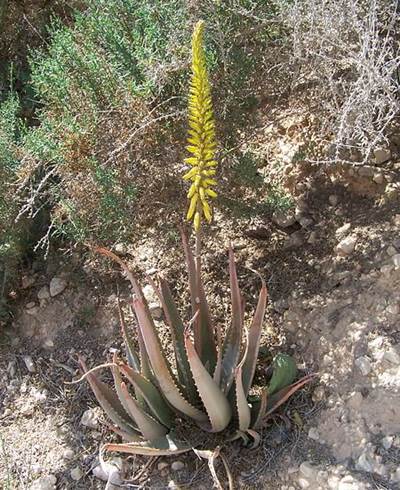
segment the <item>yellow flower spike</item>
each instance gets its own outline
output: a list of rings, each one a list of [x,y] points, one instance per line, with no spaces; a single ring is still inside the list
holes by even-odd
[[[215,168],[217,164],[215,157],[216,142],[215,137],[215,126],[212,107],[211,91],[207,73],[206,62],[203,45],[204,21],[199,21],[195,26],[192,38],[192,75],[190,83],[188,109],[189,128],[187,142],[187,151],[192,155],[184,161],[193,167],[183,176],[184,181],[189,179],[192,183],[187,195],[190,202],[187,216],[187,220],[193,220],[195,231],[199,230],[203,216],[210,223],[212,219],[212,209],[207,201],[207,197],[215,198],[217,194],[211,187],[217,184],[216,180],[210,178],[216,174]]]

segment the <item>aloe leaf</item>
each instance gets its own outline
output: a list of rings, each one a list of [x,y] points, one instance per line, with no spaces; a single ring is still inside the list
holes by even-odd
[[[147,441],[140,444],[135,443],[131,444],[127,443],[123,444],[105,444],[104,449],[108,451],[118,451],[116,452],[148,456],[167,456],[180,454],[192,450],[192,447],[184,443],[175,440],[168,435],[157,440],[151,443]]]
[[[298,381],[289,386],[285,387],[275,394],[268,399],[267,407],[264,419],[271,415],[275,410],[289,399],[292,395],[306,384],[310,382],[314,379],[315,375],[310,374],[302,378]]]
[[[228,329],[223,347],[223,353],[221,379],[221,389],[226,395],[229,391],[233,381],[235,373],[235,369],[238,363],[240,353],[242,336],[243,322],[243,318],[242,299],[239,288],[234,256],[232,248],[230,246],[229,253],[229,265],[232,311],[232,321],[230,326]]]
[[[264,416],[266,412],[268,395],[266,388],[263,388],[261,394],[260,400],[254,403],[253,404],[251,410],[251,425],[252,429],[256,429],[260,428]]]
[[[135,393],[139,393],[143,398],[147,404],[147,405],[156,418],[164,425],[171,428],[172,422],[172,413],[170,408],[165,401],[156,387],[140,373],[135,371],[126,365],[122,364],[119,368],[122,373],[126,376],[135,389]]]
[[[217,432],[222,431],[229,424],[232,414],[230,405],[226,397],[222,392],[217,384],[204,366],[195,348],[188,335],[185,335],[185,345],[189,362],[195,383],[201,399],[208,415],[211,425],[211,432]]]
[[[114,391],[106,384],[99,380],[97,376],[93,373],[89,373],[86,377],[98,402],[112,422],[130,436],[136,436],[132,422],[129,417]],[[85,373],[88,372],[85,362],[80,357],[79,361],[80,365]]]
[[[166,435],[168,431],[168,429],[153,418],[143,410],[135,399],[131,396],[125,383],[121,383],[121,388],[122,392],[125,397],[125,402],[128,408],[129,412],[136,422],[140,431],[145,439],[150,441],[156,440]]]
[[[217,359],[217,353],[211,317],[201,278],[201,272],[200,267],[196,267],[195,261],[185,233],[182,230],[182,239],[186,260],[188,270],[192,309],[193,318],[199,310],[194,325],[194,341],[195,347],[204,365],[207,365],[210,372],[214,372]]]
[[[267,298],[267,289],[264,281],[261,277],[262,283],[262,287],[260,292],[257,306],[248,335],[248,346],[246,358],[243,367],[243,383],[244,391],[247,397],[252,384],[256,366],[260,343],[263,322],[265,313]]]
[[[199,422],[205,422],[208,416],[193,406],[183,397],[178,388],[172,375],[163,351],[151,317],[146,311],[142,301],[138,299],[134,299],[133,304],[146,349],[154,372],[157,376],[157,382],[164,396],[172,406],[181,412]]]
[[[180,382],[183,386],[190,399],[194,402],[198,401],[197,392],[194,383],[188,360],[184,342],[184,326],[172,296],[168,283],[163,279],[160,280],[162,302],[167,321],[169,325],[172,337],[176,361],[178,376]]]
[[[250,408],[247,401],[247,396],[244,390],[242,379],[242,366],[238,365],[236,372],[235,381],[236,403],[236,407],[238,415],[239,425],[239,430],[245,431],[249,428],[251,419],[251,413]]]
[[[123,382],[120,373],[119,369],[117,366],[117,354],[115,353],[113,357],[113,362],[115,365],[111,367],[111,371],[113,376],[114,381],[114,385],[118,398],[126,413],[131,414],[130,408],[126,400],[126,398],[125,394],[122,389],[122,384]]]
[[[118,435],[124,440],[128,442],[139,442],[143,441],[143,439],[138,433],[133,435],[129,434],[125,432],[119,428],[111,424],[107,424],[107,427],[112,431]]]
[[[121,328],[123,336],[126,349],[126,353],[128,361],[131,367],[137,371],[140,371],[140,361],[137,355],[131,338],[128,331],[123,313],[120,302],[119,297],[117,302]]]
[[[286,354],[278,354],[273,361],[273,373],[272,377],[268,386],[268,394],[271,395],[292,383],[297,375],[297,367],[295,362],[293,358]]]

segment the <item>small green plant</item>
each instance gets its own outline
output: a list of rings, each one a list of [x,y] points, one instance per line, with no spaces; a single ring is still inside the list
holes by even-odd
[[[193,220],[196,244],[196,255],[192,252],[184,231],[182,237],[189,280],[191,303],[191,318],[185,321],[180,314],[167,281],[160,277],[158,286],[153,279],[149,279],[160,300],[173,342],[174,360],[169,359],[162,346],[162,342],[139,282],[123,261],[111,251],[101,247],[95,250],[120,264],[133,289],[132,303],[137,323],[137,339],[139,354],[135,351],[135,342],[129,333],[120,307],[120,318],[126,349],[127,362],[122,360],[115,353],[112,361],[89,370],[82,358],[80,364],[84,375],[76,382],[87,379],[98,401],[112,422],[111,429],[122,437],[125,442],[105,444],[102,450],[153,456],[177,454],[195,449],[192,440],[182,441],[176,432],[180,420],[196,424],[200,429],[212,433],[224,433],[226,440],[242,439],[246,444],[258,445],[260,438],[258,431],[275,411],[313,377],[308,376],[296,381],[298,371],[294,360],[289,355],[279,354],[272,360],[273,374],[268,386],[261,387],[259,396],[251,396],[267,300],[267,288],[263,280],[251,326],[246,330],[244,322],[244,305],[239,286],[233,250],[229,248],[229,268],[231,299],[231,323],[224,328],[218,323],[214,325],[202,281],[201,268],[201,234],[203,217],[209,222],[212,216],[207,197],[216,197],[216,191],[209,189],[218,183],[209,177],[215,173],[215,159],[214,124],[211,105],[210,90],[202,47],[203,24],[199,22],[195,28],[193,38],[193,74],[189,101],[190,151],[192,155],[187,161],[193,168],[184,177],[193,181],[188,196],[190,201],[187,219]],[[218,447],[212,450],[195,450],[199,456],[207,458],[216,484],[221,488],[212,463],[219,454],[222,458],[231,483],[231,477],[227,462]],[[115,391],[97,377],[96,370],[111,367]]]

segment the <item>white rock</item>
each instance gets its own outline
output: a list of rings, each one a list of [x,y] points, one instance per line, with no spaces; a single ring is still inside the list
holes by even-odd
[[[63,459],[70,460],[74,459],[75,454],[73,450],[69,448],[68,448],[63,451],[63,456],[62,454]]]
[[[382,173],[378,172],[376,172],[373,177],[373,181],[377,184],[379,185],[384,183],[384,178]]]
[[[320,437],[318,430],[315,428],[310,428],[308,434],[308,438],[312,439],[313,440],[318,441]]]
[[[60,294],[66,289],[67,285],[67,281],[64,279],[60,277],[55,277],[51,280],[50,285],[50,297],[54,297]]]
[[[118,461],[121,458],[115,458],[109,462],[105,462],[101,466],[100,464],[93,469],[92,472],[95,477],[113,484],[118,485],[122,484],[121,470],[122,466],[120,465]]]
[[[389,246],[386,251],[387,255],[391,257],[397,254],[397,250],[396,249],[393,245],[389,245]]]
[[[362,357],[358,357],[355,361],[355,365],[359,370],[363,376],[367,376],[371,371],[372,370],[371,361],[367,356],[360,356]]]
[[[171,464],[171,469],[174,471],[179,471],[185,468],[185,463],[181,461],[176,461]]]
[[[48,286],[44,286],[38,291],[37,296],[39,300],[48,299],[50,298],[50,292]]]
[[[392,256],[392,260],[396,270],[400,268],[400,254],[396,254]]]
[[[335,234],[338,236],[344,235],[346,233],[350,230],[351,226],[351,224],[350,223],[346,223],[336,230]]]
[[[298,481],[298,483],[301,489],[306,489],[310,487],[310,483],[306,479],[302,478],[299,478]]]
[[[57,478],[53,475],[47,475],[49,476],[45,476],[41,477],[34,482],[33,483],[29,488],[31,489],[29,490],[55,490],[56,488]]]
[[[398,365],[400,364],[400,356],[396,348],[392,346],[386,351],[385,352],[383,356],[383,359],[393,364]]]
[[[296,219],[294,213],[291,211],[286,211],[278,210],[273,213],[272,220],[275,223],[279,226],[283,228],[286,228],[291,226],[295,223]]]
[[[357,237],[353,235],[349,235],[340,241],[337,245],[335,249],[338,255],[343,256],[347,256],[351,254],[354,250],[357,242]]]
[[[391,448],[394,440],[394,437],[392,436],[385,436],[381,441],[382,446],[387,450]]]
[[[117,243],[114,247],[115,252],[118,254],[122,255],[126,255],[127,253],[127,246],[123,243]]]
[[[82,471],[79,467],[75,467],[70,471],[70,475],[72,480],[76,481],[80,480],[83,476],[83,472]]]
[[[36,368],[32,358],[31,356],[24,356],[23,359],[25,364],[27,368],[30,373],[34,373],[36,372]]]
[[[178,484],[173,481],[175,480],[170,480],[168,483],[168,487],[169,489],[178,490],[179,488]]]
[[[83,414],[81,420],[80,419],[80,424],[86,427],[93,429],[97,429],[98,427],[98,417],[99,419],[98,411],[95,409],[87,409]]]
[[[306,462],[301,463],[299,467],[299,470],[302,476],[306,478],[311,480],[315,479],[315,477],[318,471],[318,468],[317,468],[309,462],[305,461]]]
[[[374,150],[374,156],[376,164],[381,164],[386,162],[391,159],[391,153],[389,149],[379,148],[378,148]]]
[[[328,199],[330,204],[330,205],[335,206],[338,204],[339,200],[338,196],[334,194],[332,195],[330,195]]]
[[[359,457],[356,463],[356,469],[361,470],[359,471],[372,472],[373,470],[373,463],[369,457],[367,453],[363,452]]]

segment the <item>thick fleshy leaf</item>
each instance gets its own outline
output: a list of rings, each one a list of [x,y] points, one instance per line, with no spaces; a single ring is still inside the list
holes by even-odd
[[[176,365],[178,374],[178,378],[190,400],[194,403],[198,400],[197,392],[194,383],[188,360],[184,342],[184,326],[181,318],[173,298],[168,284],[164,279],[160,279],[161,292],[162,302],[166,318],[169,325],[172,337],[176,361]]]
[[[135,427],[129,417],[114,391],[106,384],[99,380],[97,376],[93,373],[85,375],[88,381],[98,402],[112,422],[118,426],[122,430],[129,435],[135,436]],[[89,372],[83,359],[79,359],[80,366],[85,373]]]
[[[135,388],[135,393],[139,393],[145,401],[148,407],[157,419],[164,425],[171,428],[172,422],[172,411],[165,401],[156,387],[140,373],[135,371],[126,365],[122,364],[119,368],[121,371]]]
[[[113,424],[107,424],[107,426],[110,430],[118,435],[124,440],[128,442],[135,442],[135,443],[143,441],[143,437],[137,433],[133,434],[135,435],[129,434],[127,433],[117,427],[112,425]]]
[[[251,413],[251,425],[252,429],[257,429],[261,427],[263,419],[265,415],[267,406],[267,400],[268,396],[267,389],[263,387],[260,399],[252,404]]]
[[[311,374],[304,377],[299,380],[291,385],[284,388],[270,397],[267,402],[267,406],[265,415],[264,419],[271,415],[275,410],[289,399],[292,395],[306,384],[310,382],[314,379],[315,375]]]
[[[123,453],[150,456],[170,456],[180,454],[192,450],[192,447],[184,443],[175,440],[169,435],[165,436],[156,441],[151,442],[144,442],[139,444],[135,443],[115,444],[105,444],[104,449],[108,451],[114,451]]]
[[[242,367],[243,366],[239,365],[236,371],[235,382],[236,406],[237,411],[238,415],[239,425],[239,430],[245,431],[249,428],[251,419],[251,413],[250,408],[247,401],[247,396],[244,390],[242,379]]]
[[[114,385],[118,398],[120,401],[127,414],[132,416],[128,402],[127,402],[125,394],[122,389],[122,384],[123,382],[120,373],[119,369],[117,366],[117,355],[115,352],[113,359],[114,366],[111,367],[111,371],[113,376],[114,381]],[[135,425],[137,425],[136,423],[135,421]]]
[[[247,397],[252,384],[256,366],[260,343],[263,322],[265,313],[267,298],[267,289],[264,281],[261,277],[262,283],[262,287],[260,292],[257,306],[248,335],[248,346],[246,358],[243,367],[243,389]]]
[[[137,355],[130,335],[129,334],[121,306],[119,298],[118,299],[118,307],[120,322],[122,332],[126,349],[126,353],[128,361],[131,367],[137,371],[140,371],[140,361]]]
[[[135,399],[131,396],[125,383],[121,383],[121,389],[122,393],[125,398],[125,403],[131,415],[137,423],[139,429],[145,440],[151,441],[157,440],[167,434],[168,429],[149,415],[143,410]]]
[[[194,345],[204,365],[208,367],[209,372],[214,372],[217,359],[217,353],[211,317],[201,278],[201,273],[200,258],[194,258],[194,257],[185,234],[182,230],[182,239],[186,260],[188,270],[192,309],[193,318],[198,311],[194,324]]]
[[[297,375],[297,367],[295,362],[293,358],[286,354],[281,354],[277,355],[273,361],[273,373],[272,377],[268,386],[268,394],[271,395],[275,393],[285,387],[291,384]]]
[[[232,384],[235,374],[235,370],[239,360],[241,346],[243,325],[243,305],[238,283],[234,255],[231,246],[229,252],[229,267],[232,310],[232,319],[231,324],[228,329],[223,347],[223,353],[221,379],[221,389],[226,394],[228,393]]]
[[[222,392],[217,384],[204,366],[193,344],[188,335],[185,335],[185,345],[189,362],[195,383],[201,399],[205,408],[210,421],[212,432],[219,432],[226,428],[230,421],[232,414],[230,405],[226,397]]]
[[[147,314],[142,301],[138,299],[134,299],[133,304],[147,352],[154,372],[157,376],[157,382],[164,396],[173,407],[188,416],[199,422],[205,422],[208,416],[193,406],[183,397],[176,384],[171,372],[163,351],[151,317]]]

